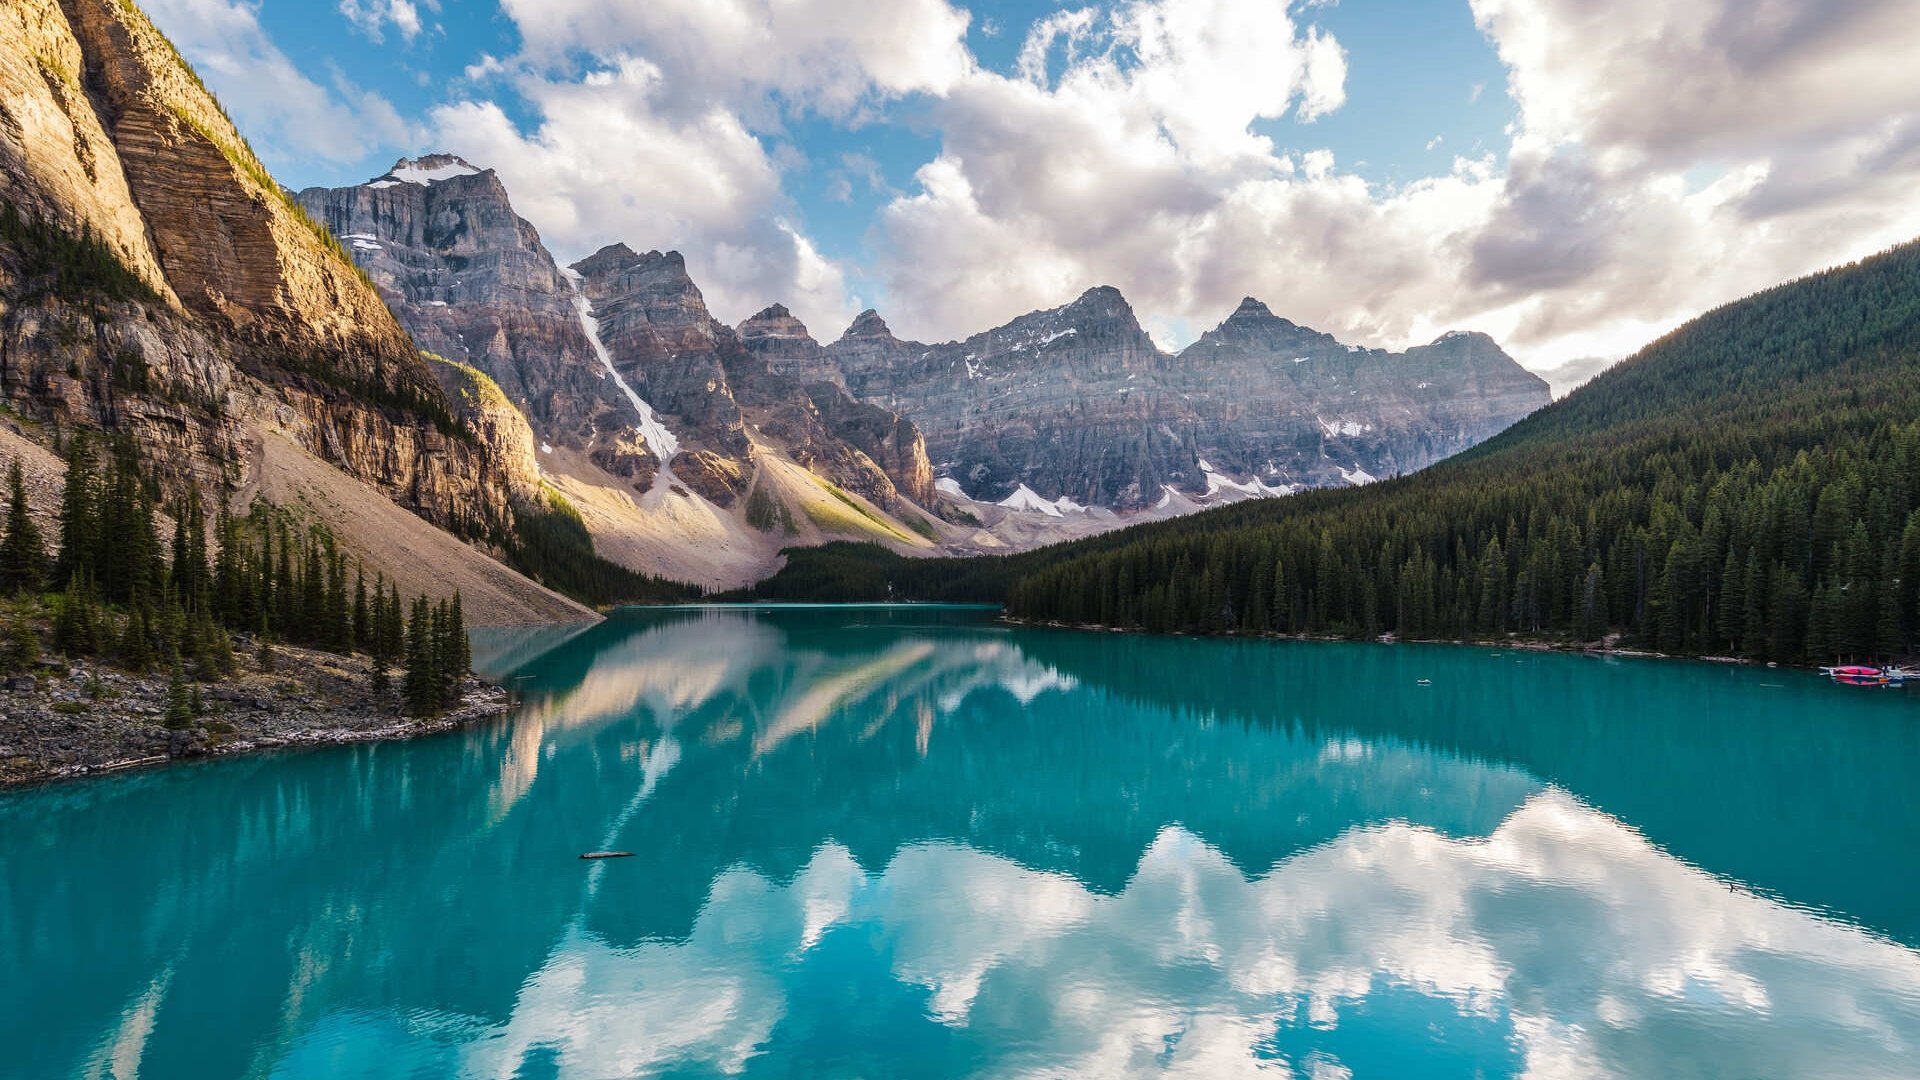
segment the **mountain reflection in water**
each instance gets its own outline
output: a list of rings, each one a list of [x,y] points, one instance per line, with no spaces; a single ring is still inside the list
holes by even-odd
[[[1173,640],[1011,629],[964,608],[634,610],[586,630],[480,635],[475,654],[524,699],[514,720],[446,738],[224,762],[0,796],[0,1016],[29,1076],[1186,1075],[1899,1076],[1920,1058],[1920,912],[1915,908],[1917,708],[1896,695],[1845,695],[1797,674],[1437,647]],[[632,849],[635,858],[583,865],[588,848]]]

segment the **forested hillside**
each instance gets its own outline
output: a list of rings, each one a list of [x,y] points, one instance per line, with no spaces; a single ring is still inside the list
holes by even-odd
[[[1920,579],[1920,244],[1909,244],[1871,259],[1779,287],[1702,316],[1477,450],[1411,477],[1358,491],[1311,494],[1174,523],[1116,548],[1066,559],[1019,580],[1008,592],[1009,609],[1022,617],[1178,631],[1475,637],[1510,633],[1588,641],[1619,631],[1631,641],[1675,653],[1732,653],[1787,662],[1907,654],[1920,627],[1915,588]]]
[[[824,553],[768,584],[768,594],[834,578],[867,589],[880,574],[898,597],[977,599],[1003,595],[1012,614],[1024,618],[1181,632],[1298,633],[1448,639],[1520,636],[1588,642],[1609,637],[1674,653],[1730,653],[1785,662],[1910,654],[1920,622],[1920,244],[1908,244],[1870,259],[1769,290],[1696,319],[1555,404],[1473,451],[1406,478],[1354,490],[1322,491],[1252,503],[969,568],[938,564],[877,569],[848,552]]]

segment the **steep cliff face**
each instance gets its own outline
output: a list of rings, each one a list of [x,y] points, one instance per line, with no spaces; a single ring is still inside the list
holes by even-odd
[[[567,494],[609,553],[642,570],[709,584],[735,586],[763,571],[785,543],[807,542],[816,530],[804,507],[823,508],[819,539],[847,534],[924,546],[924,533],[887,519],[897,512],[922,520],[909,500],[934,498],[923,440],[910,421],[846,395],[835,365],[792,316],[779,308],[738,331],[714,320],[678,252],[639,252],[615,243],[568,267],[558,266],[531,225],[517,215],[496,175],[450,154],[400,161],[382,176],[353,187],[302,191],[298,203],[340,236],[414,338],[455,365],[439,370],[467,422],[483,427],[498,458],[519,460],[497,437],[511,425],[471,414],[475,372],[498,384],[498,397],[523,411],[536,448],[524,469]],[[834,490],[867,502],[879,516],[847,515]]]
[[[796,459],[883,506],[893,507],[900,495],[924,504],[933,498],[932,471],[922,435],[912,422],[889,410],[851,397],[833,364],[802,323],[777,304],[744,321],[736,330],[745,354],[729,364],[730,377],[762,429],[782,440]]]
[[[38,215],[77,235],[83,228],[101,239],[128,268],[175,303],[132,197],[114,142],[96,113],[82,79],[89,62],[58,0],[13,0],[0,9],[0,81],[0,194],[23,216]]]
[[[745,419],[729,385],[721,352],[738,350],[738,343],[727,329],[712,319],[678,252],[636,254],[624,244],[613,244],[572,265],[580,294],[589,301],[598,336],[620,378],[651,410],[667,417],[665,434],[652,434],[646,441],[656,456],[667,459],[677,478],[719,505],[728,507],[742,491],[752,448]],[[676,453],[685,459],[674,465]]]
[[[1353,348],[1274,316],[1260,303],[1248,299],[1227,321],[1175,357],[1158,350],[1117,290],[1101,286],[1060,308],[1035,312],[964,341],[934,345],[898,340],[875,312],[867,311],[825,350],[854,394],[915,419],[937,466],[967,498],[985,501],[1134,509],[1167,508],[1170,499],[1228,499],[1278,493],[1298,487],[1358,482],[1418,468],[1486,438],[1548,401],[1547,384],[1523,370],[1484,335],[1453,335],[1403,354]]]
[[[1487,439],[1551,400],[1546,383],[1519,366],[1486,334],[1455,332],[1400,354],[1354,347],[1275,315],[1262,303],[1248,297],[1228,319],[1167,363],[1161,380],[1191,403],[1198,417],[1194,430],[1195,444],[1216,469],[1286,482],[1314,484],[1411,472]]]
[[[242,493],[259,490],[263,446],[284,445],[358,482],[438,525],[471,537],[499,537],[512,527],[511,482],[500,460],[455,418],[447,398],[402,327],[337,244],[277,187],[198,79],[138,10],[117,0],[23,1],[0,12],[0,193],[21,225],[0,240],[0,398],[24,416],[53,429],[108,428],[133,435],[167,483],[187,480]]]
[[[296,197],[301,206],[343,240],[422,349],[472,366],[495,381],[508,400],[523,411],[543,442],[582,452],[613,475],[647,487],[660,462],[633,431],[633,410],[603,367],[583,326],[574,285],[548,252],[534,227],[514,212],[506,190],[492,170],[481,170],[450,154],[402,160],[380,178],[348,188],[307,188]]]

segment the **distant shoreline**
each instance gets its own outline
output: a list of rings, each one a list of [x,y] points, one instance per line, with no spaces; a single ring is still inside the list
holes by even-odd
[[[1202,640],[1237,641],[1287,641],[1368,644],[1416,644],[1516,650],[1521,651],[1618,658],[1697,662],[1762,669],[1816,672],[1820,666],[1789,664],[1722,655],[1667,654],[1656,651],[1601,643],[1571,643],[1530,640],[1513,640],[1401,638],[1396,636],[1357,639],[1335,635],[1297,634],[1226,634],[1156,633],[1138,628],[1025,619],[1003,614],[999,621],[1020,627]]]

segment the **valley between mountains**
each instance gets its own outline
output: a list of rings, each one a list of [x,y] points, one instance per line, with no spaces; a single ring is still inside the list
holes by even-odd
[[[731,327],[712,316],[682,256],[613,243],[568,267],[557,263],[494,172],[440,153],[407,161],[360,186],[300,191],[298,204],[341,239],[421,348],[498,385],[485,426],[512,475],[577,509],[601,555],[642,572],[707,588],[732,588],[766,576],[784,548],[840,539],[870,540],[902,553],[999,553],[1308,487],[1355,484],[1414,470],[1491,436],[1548,401],[1547,387],[1482,335],[1456,332],[1402,354],[1359,348],[1289,322],[1252,298],[1191,347],[1171,355],[1155,345],[1119,292],[1106,286],[958,342],[931,344],[898,339],[878,312],[867,311],[827,344],[778,303]]]
[[[493,171],[446,153],[405,160],[361,185],[290,192],[270,176],[213,96],[138,8],[100,0],[32,0],[7,7],[0,63],[0,192],[7,224],[0,255],[0,421],[28,467],[63,452],[79,431],[121,438],[147,465],[157,506],[200,488],[241,516],[265,505],[322,534],[329,549],[413,595],[462,596],[477,625],[585,618],[590,604],[683,597],[751,585],[778,570],[788,549],[856,539],[909,556],[1009,553],[1224,504],[1405,474],[1479,443],[1549,402],[1548,388],[1483,335],[1458,331],[1400,354],[1348,344],[1291,322],[1251,297],[1188,348],[1168,353],[1150,337],[1118,290],[1101,286],[956,342],[926,343],[899,338],[879,313],[867,310],[827,341],[776,302],[734,326],[714,316],[681,254],[643,249],[672,237],[618,238],[566,266],[553,256]],[[61,494],[58,467],[38,468],[27,501],[49,528]]]

